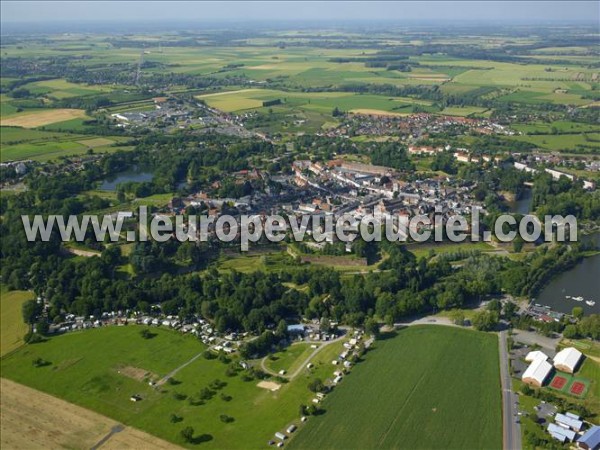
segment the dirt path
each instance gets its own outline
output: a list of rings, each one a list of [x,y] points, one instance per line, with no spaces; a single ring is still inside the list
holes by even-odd
[[[202,352],[196,355],[186,362],[176,368],[170,372],[158,381],[155,386],[158,387],[162,385],[167,382],[168,379],[174,377],[175,374],[196,360],[203,355],[204,351],[202,351]]]

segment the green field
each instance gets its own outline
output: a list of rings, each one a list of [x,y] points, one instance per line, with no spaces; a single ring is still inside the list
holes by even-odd
[[[2,360],[2,376],[96,411],[117,420],[178,444],[185,445],[179,431],[186,426],[192,426],[198,439],[204,441],[200,447],[210,449],[237,449],[262,448],[275,432],[285,428],[291,423],[299,424],[299,404],[308,404],[313,394],[306,387],[315,376],[324,379],[331,375],[331,360],[342,350],[342,342],[333,343],[322,350],[312,361],[315,365],[314,369],[304,371],[291,382],[283,384],[277,393],[257,387],[258,380],[243,381],[240,374],[230,377],[225,374],[228,365],[216,360],[207,360],[202,356],[174,375],[178,385],[165,384],[158,392],[146,383],[124,375],[123,368],[134,367],[162,376],[204,351],[205,346],[193,337],[160,328],[151,328],[156,337],[144,340],[140,335],[141,326],[123,326],[88,330],[51,338],[48,342],[23,347]],[[228,384],[202,405],[191,405],[187,398],[178,400],[174,396],[174,392],[190,398],[212,383],[216,378]],[[42,367],[34,367],[32,361],[38,357],[52,364]],[[133,394],[140,394],[144,399],[136,404],[128,399]],[[232,423],[223,423],[219,417],[224,414],[233,418]],[[171,414],[184,418],[181,422],[171,423]],[[221,394],[232,398],[223,401]]]
[[[385,111],[393,111],[408,112],[403,110],[413,104],[429,105],[429,102],[399,97],[389,97],[378,95],[359,95],[354,93],[340,92],[313,92],[309,93],[280,91],[271,89],[260,89],[256,88],[202,95],[197,97],[203,100],[210,106],[229,112],[240,111],[250,109],[262,108],[263,101],[280,99],[287,108],[297,107],[323,113],[330,113],[335,106],[348,112],[354,109],[371,109]]]
[[[406,245],[407,250],[414,254],[417,258],[426,257],[432,252],[435,254],[441,254],[457,252],[461,252],[480,251],[484,252],[489,251],[493,251],[494,247],[485,242],[472,242],[466,241],[462,243],[433,244],[423,243],[418,243]]]
[[[56,79],[41,81],[25,84],[23,87],[35,94],[42,95],[46,95],[52,98],[59,99],[97,94],[103,92],[110,92],[113,88],[106,86],[93,85],[93,86],[82,84],[71,83],[63,79]]]
[[[297,370],[299,366],[314,350],[309,344],[303,343],[296,343],[283,350],[275,353],[266,359],[266,367],[277,373],[281,370],[285,370],[289,374]]]
[[[77,134],[16,127],[0,127],[0,161],[31,159],[44,162],[62,157],[85,154],[92,149],[96,153],[109,152],[126,149],[126,147],[112,147],[117,142],[124,139],[119,137],[96,137]],[[83,122],[81,118],[52,125],[56,126],[63,125],[57,129],[67,129],[66,123]]]
[[[28,291],[8,291],[4,285],[0,285],[0,292],[1,325],[0,336],[0,355],[2,356],[14,350],[23,344],[23,338],[28,331],[28,326],[23,322],[21,308],[24,302],[33,298],[33,293]]]
[[[500,449],[502,444],[501,395],[498,367],[498,344],[496,335],[438,326],[418,326],[400,331],[396,337],[377,342],[375,348],[324,402],[325,414],[311,420],[290,443],[291,449],[364,449],[387,448]]]
[[[569,134],[557,135],[549,134],[533,135],[511,136],[510,138],[518,141],[529,142],[543,149],[550,150],[574,150],[582,146],[591,148],[593,147],[596,153],[600,147],[600,132],[584,132],[577,134]]]

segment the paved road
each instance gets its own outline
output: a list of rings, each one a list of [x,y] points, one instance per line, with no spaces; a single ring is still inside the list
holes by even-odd
[[[508,450],[518,450],[522,449],[520,424],[515,421],[518,419],[518,397],[512,390],[512,382],[509,369],[509,358],[507,346],[507,332],[502,330],[499,335],[500,374],[501,378],[503,422],[503,449]]]
[[[333,340],[325,341],[305,341],[292,344],[293,345],[300,344],[304,343],[315,344],[319,345],[300,365],[292,374],[283,375],[282,377],[287,379],[292,380],[296,377],[303,371],[314,356],[327,346],[336,342],[338,342],[346,336],[345,334],[340,336]],[[269,356],[265,356],[261,361],[261,369],[265,372],[275,376],[282,376],[278,374],[267,368],[265,362]]]

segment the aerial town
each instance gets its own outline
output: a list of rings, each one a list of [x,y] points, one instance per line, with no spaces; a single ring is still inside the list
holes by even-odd
[[[600,450],[600,83],[598,2],[437,2],[290,2],[26,2],[2,1],[0,101],[0,387],[1,397],[0,444],[3,449],[320,449],[358,450],[415,449]]]

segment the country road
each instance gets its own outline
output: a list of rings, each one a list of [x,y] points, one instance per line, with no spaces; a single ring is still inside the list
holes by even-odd
[[[518,411],[518,397],[512,390],[512,381],[509,370],[509,359],[507,345],[507,331],[503,331],[499,333],[499,355],[500,371],[502,394],[503,430],[503,449],[508,450],[518,450],[522,449],[520,424],[516,422],[519,420]]]

